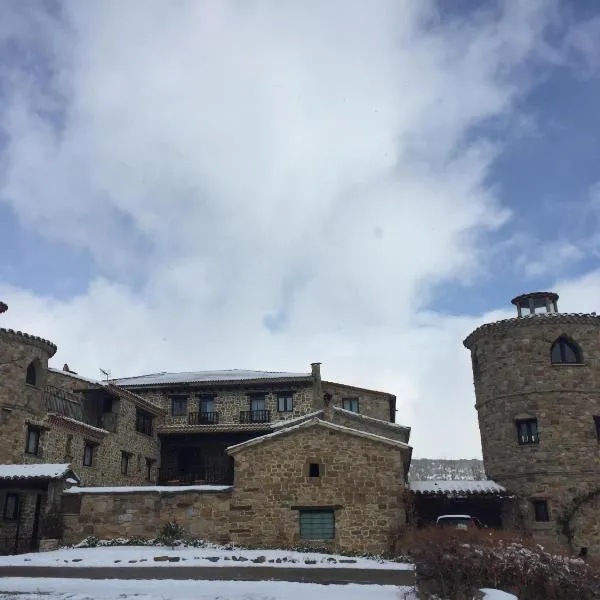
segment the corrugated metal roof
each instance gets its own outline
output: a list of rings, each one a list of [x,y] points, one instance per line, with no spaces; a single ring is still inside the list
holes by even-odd
[[[69,464],[5,464],[0,466],[0,480],[35,479],[60,479],[67,476],[75,476],[72,472]]]
[[[263,371],[256,371],[237,369],[229,370],[203,371],[181,372],[174,373],[168,372],[164,372],[111,380],[111,383],[121,386],[143,386],[173,384],[213,382],[264,381],[280,379],[306,379],[311,377],[310,373],[275,372]]]
[[[491,480],[428,480],[424,481],[414,481],[410,482],[409,486],[412,491],[418,494],[431,495],[467,495],[488,494],[497,495],[504,494],[508,491],[504,487]]]

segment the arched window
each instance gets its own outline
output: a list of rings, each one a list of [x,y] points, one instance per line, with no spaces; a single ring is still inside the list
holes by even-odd
[[[27,368],[26,375],[26,383],[31,385],[36,386],[37,382],[37,371],[35,361],[29,364]]]
[[[582,363],[581,353],[578,347],[575,343],[565,336],[561,336],[553,343],[551,350],[551,362],[554,364],[573,364]]]

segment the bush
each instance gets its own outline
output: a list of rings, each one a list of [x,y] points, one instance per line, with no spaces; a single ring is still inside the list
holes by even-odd
[[[157,540],[161,544],[167,545],[169,546],[180,545],[180,542],[187,537],[185,530],[182,526],[175,522],[169,522],[163,526]]]
[[[410,536],[410,554],[415,563],[419,588],[426,597],[432,598],[436,596],[456,600],[471,600],[478,589],[486,587],[500,589],[514,594],[521,600],[587,600],[600,599],[600,575],[597,566],[559,553],[552,553],[523,539],[503,533],[488,530],[462,531],[450,531],[436,528],[413,531]]]

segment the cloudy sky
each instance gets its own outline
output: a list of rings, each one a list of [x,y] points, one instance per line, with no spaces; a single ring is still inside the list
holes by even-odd
[[[98,378],[102,367],[116,377],[166,370],[237,368],[302,371],[313,361],[322,361],[324,378],[388,391],[398,395],[398,421],[411,427],[416,457],[478,457],[480,450],[469,357],[461,342],[476,325],[512,314],[510,299],[521,292],[549,288],[561,293],[560,309],[582,311],[599,309],[600,191],[600,8],[595,1],[524,0],[443,2],[386,0],[264,1],[182,0],[76,1],[4,0],[0,9],[0,297],[10,305],[0,324],[46,337],[60,346],[53,365]]]

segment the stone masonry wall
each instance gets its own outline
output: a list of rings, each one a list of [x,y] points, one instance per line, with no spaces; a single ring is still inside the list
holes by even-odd
[[[390,438],[401,442],[408,443],[409,439],[410,430],[388,425],[389,421],[381,422],[376,422],[369,419],[346,414],[340,411],[333,411],[331,415],[331,421],[349,428],[356,429],[377,435]]]
[[[339,551],[354,551],[380,553],[388,549],[391,540],[405,524],[405,509],[402,501],[403,485],[403,452],[396,447],[316,425],[279,436],[235,453],[235,477],[231,510],[240,514],[239,526],[231,529],[232,541],[245,545],[288,547],[298,545],[326,546]],[[298,507],[335,507],[335,539],[331,542],[300,540]],[[308,477],[309,463],[319,463],[322,476]]]
[[[390,402],[388,394],[378,394],[327,382],[323,382],[323,392],[332,394],[332,404],[343,409],[343,399],[348,398],[358,398],[359,402],[359,412],[361,414],[385,421],[390,421]]]
[[[167,415],[164,422],[165,425],[186,425],[188,421],[188,414],[199,412],[199,395],[214,395],[215,412],[219,413],[219,424],[230,423],[240,423],[240,412],[250,410],[250,389],[220,390],[199,387],[195,389],[184,388],[185,390],[174,388],[168,391],[153,391],[141,389],[135,389],[136,393],[167,410]],[[271,391],[266,394],[266,408],[271,414],[271,421],[274,422],[297,417],[312,411],[312,386],[306,386],[302,387],[282,385],[280,389]],[[182,395],[187,397],[187,414],[183,416],[171,416],[171,399],[172,395]],[[293,411],[278,412],[278,392],[287,392],[293,390]]]
[[[69,544],[76,543],[89,536],[95,536],[101,539],[108,539],[120,537],[142,537],[151,538],[159,535],[163,526],[170,522],[176,522],[184,527],[187,533],[198,539],[203,539],[217,543],[225,543],[229,541],[231,491],[213,492],[183,491],[174,493],[140,489],[135,493],[84,493],[74,494],[66,492],[63,496],[64,531],[63,542]]]
[[[476,399],[486,474],[529,502],[523,508],[526,525],[539,540],[565,543],[566,538],[560,534],[557,521],[574,497],[586,490],[600,487],[600,447],[593,418],[600,415],[600,324],[589,318],[558,315],[550,318],[544,316],[525,318],[507,329],[502,323],[488,327],[476,334],[471,343]],[[580,365],[552,364],[550,358],[551,346],[558,337],[565,334],[581,347],[584,362]],[[578,517],[575,543],[600,551],[600,535],[592,509],[584,509]],[[540,443],[528,445],[519,445],[515,421],[524,418],[537,418]],[[547,500],[550,514],[550,523],[534,522],[531,500]]]

